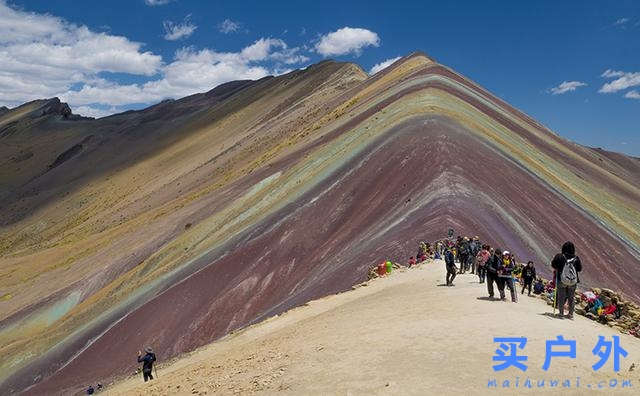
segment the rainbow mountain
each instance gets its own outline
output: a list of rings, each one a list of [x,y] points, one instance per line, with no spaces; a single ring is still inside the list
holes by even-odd
[[[164,360],[204,345],[233,331],[325,295],[345,290],[365,279],[369,268],[386,258],[404,263],[422,240],[432,241],[444,237],[449,227],[515,253],[520,260],[534,259],[541,274],[550,275],[549,261],[565,240],[573,240],[585,266],[581,284],[613,288],[640,302],[640,159],[587,147],[566,140],[465,77],[421,53],[411,54],[371,77],[355,64],[327,61],[277,77],[230,82],[203,93],[99,119],[79,117],[56,98],[30,102],[13,109],[0,109],[0,314],[0,392],[69,393],[91,383],[131,373],[136,366],[135,353],[150,344]]]

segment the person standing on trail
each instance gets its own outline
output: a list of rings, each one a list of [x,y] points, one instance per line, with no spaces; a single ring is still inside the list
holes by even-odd
[[[454,256],[450,248],[446,248],[444,255],[445,263],[447,272],[446,277],[446,286],[453,286],[453,281],[456,276],[456,269]]]
[[[149,379],[154,380],[152,373],[153,364],[156,360],[156,356],[153,351],[152,348],[147,346],[145,349],[146,354],[143,357],[141,351],[138,351],[138,360],[137,358],[138,363],[143,363],[142,371],[144,380],[146,383]]]
[[[476,257],[479,252],[481,249],[479,239],[477,236],[471,240],[470,245],[470,250],[469,261],[471,270],[471,274],[475,274],[476,270]]]
[[[514,263],[512,259],[509,251],[504,251],[502,259],[502,264],[498,272],[499,272],[498,276],[500,277],[501,281],[499,284],[499,288],[501,297],[501,300],[505,301],[504,290],[505,286],[509,288],[511,296],[512,302],[517,303],[517,294],[513,274],[514,267]]]
[[[486,273],[486,269],[485,265],[491,256],[488,245],[483,245],[482,249],[477,253],[475,260],[476,262],[477,272],[479,279],[479,283],[484,283]]]
[[[487,288],[489,296],[492,300],[494,297],[494,282],[497,286],[500,291],[500,279],[498,276],[498,270],[501,265],[502,256],[502,252],[500,248],[496,248],[492,256],[488,260],[485,264],[487,284]],[[502,298],[504,294],[504,290],[502,288],[501,296]]]
[[[459,273],[464,274],[468,270],[469,248],[469,241],[466,237],[460,241],[458,245],[458,252],[460,265],[460,269]]]
[[[558,317],[562,319],[564,316],[564,306],[567,301],[570,309],[566,318],[573,320],[575,300],[575,292],[579,278],[578,273],[582,271],[582,264],[580,259],[575,253],[575,245],[571,242],[567,240],[563,245],[560,253],[553,258],[551,264],[555,271],[556,296],[557,306],[559,310]]]
[[[536,271],[532,261],[528,261],[527,265],[526,265],[522,271],[522,275],[523,285],[522,289],[521,294],[524,294],[525,289],[528,289],[528,296],[530,296],[532,287],[533,281],[536,277]]]

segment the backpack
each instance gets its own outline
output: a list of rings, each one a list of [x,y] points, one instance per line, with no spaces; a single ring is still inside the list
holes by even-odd
[[[565,286],[575,286],[577,283],[577,274],[576,270],[574,266],[574,262],[576,261],[576,257],[572,257],[571,259],[567,259],[562,271],[560,279],[561,283]]]
[[[544,285],[542,281],[539,281],[534,284],[534,294],[541,294],[544,290]]]

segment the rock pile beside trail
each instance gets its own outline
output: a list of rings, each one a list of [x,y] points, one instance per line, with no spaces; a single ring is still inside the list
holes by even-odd
[[[621,294],[605,288],[593,288],[575,291],[575,313],[616,329],[625,334],[629,334],[634,336],[640,338],[640,307],[635,303],[628,300]],[[591,291],[600,301],[604,308],[608,307],[615,301],[617,301],[617,313],[609,314],[598,314],[589,309],[589,301],[583,296],[586,291]],[[553,305],[553,293],[546,292],[538,296],[543,299],[551,306]],[[549,281],[544,280],[545,288],[549,283]]]

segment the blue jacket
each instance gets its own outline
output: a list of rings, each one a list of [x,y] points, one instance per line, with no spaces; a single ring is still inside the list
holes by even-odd
[[[139,356],[137,360],[139,363],[143,363],[143,371],[151,371],[153,363],[154,362],[156,361],[156,357],[154,353],[145,353],[147,354],[143,356]]]

